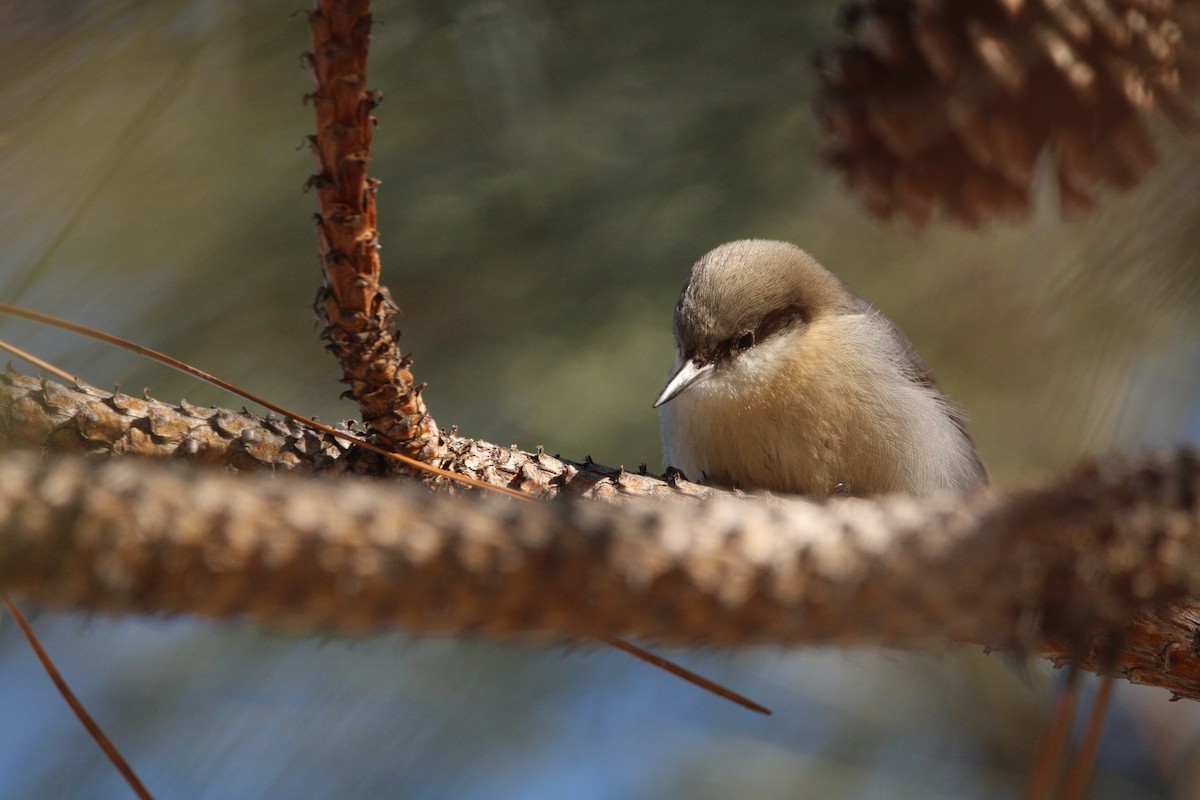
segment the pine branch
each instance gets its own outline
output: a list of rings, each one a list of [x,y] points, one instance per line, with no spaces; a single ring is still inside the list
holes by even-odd
[[[384,474],[379,458],[285,419],[265,419],[245,411],[200,407],[184,402],[178,405],[101,390],[81,382],[72,387],[10,371],[0,374],[0,449],[37,448],[53,452],[98,455],[130,455],[187,460],[194,463],[243,470],[268,470],[272,472]],[[620,496],[703,497],[717,491],[682,480],[667,481],[642,473],[633,473],[587,461],[582,463],[551,456],[540,450],[530,453],[442,431],[447,461],[454,472],[495,485],[512,487],[533,495],[550,497],[562,492],[609,499]]]
[[[248,617],[267,624],[353,631],[396,625],[419,631],[562,637],[628,636],[667,644],[724,646],[825,643],[919,647],[962,641],[1032,652],[1200,699],[1200,659],[1193,644],[1200,607],[1187,600],[1200,594],[1200,468],[1196,452],[1087,466],[1043,489],[953,497],[812,502],[737,496],[622,472],[589,485],[572,464],[483,445],[477,453],[466,447],[460,466],[492,473],[494,479],[620,498],[639,493],[708,495],[704,504],[629,497],[620,503],[523,503],[471,493],[458,496],[346,476],[300,480],[159,467],[141,460],[43,459],[15,452],[0,458],[0,589],[56,607]],[[10,376],[4,381],[5,443],[30,442],[37,407],[66,408],[64,398],[76,392],[89,412],[80,417],[59,416],[53,439],[80,442],[105,453],[98,431],[128,431],[119,441],[150,440],[170,428],[155,411],[97,413],[95,391],[28,387],[32,380]],[[192,448],[170,454],[207,459],[218,451]],[[245,435],[216,437],[238,453]],[[186,420],[214,419],[230,412],[191,412]],[[100,419],[82,439],[79,424]]]
[[[371,112],[378,102],[378,94],[367,88],[367,53],[372,21],[368,3],[321,1],[309,16],[314,50],[306,56],[317,87],[309,97],[316,113],[317,133],[309,139],[317,168],[309,183],[316,188],[322,212],[316,216],[317,237],[325,278],[315,306],[328,324],[322,335],[342,367],[349,394],[359,403],[364,422],[380,437],[382,446],[431,464],[442,454],[436,424],[427,410],[409,367],[412,360],[401,353],[395,319],[398,309],[385,286],[381,286],[376,200],[377,181],[367,176],[374,122]]]

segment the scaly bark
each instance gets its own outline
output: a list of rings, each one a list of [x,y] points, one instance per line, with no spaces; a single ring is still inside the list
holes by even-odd
[[[306,56],[317,86],[309,98],[316,112],[316,136],[309,137],[317,168],[309,183],[317,190],[321,210],[316,219],[318,242],[325,278],[315,305],[327,324],[322,336],[341,365],[349,393],[358,403],[364,421],[377,436],[379,444],[431,464],[441,455],[441,442],[436,424],[427,411],[410,369],[411,360],[400,352],[395,319],[398,309],[380,279],[379,238],[375,197],[378,182],[367,175],[377,94],[367,89],[367,54],[371,23],[366,3],[321,1],[309,16],[314,50]]]
[[[0,589],[52,606],[123,612],[181,612],[214,617],[244,616],[273,625],[358,632],[396,624],[417,631],[558,637],[624,636],[676,645],[835,644],[915,647],[970,642],[1076,660],[1087,668],[1166,688],[1183,697],[1200,698],[1195,597],[1200,594],[1200,461],[1195,450],[1172,456],[1090,465],[1042,489],[922,498],[902,496],[825,503],[718,495],[701,504],[650,501],[525,503],[490,495],[447,495],[351,477],[297,479],[166,468],[135,459],[44,458],[22,452],[0,455]]]

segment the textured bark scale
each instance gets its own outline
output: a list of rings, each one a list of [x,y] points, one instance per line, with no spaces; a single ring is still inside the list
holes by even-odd
[[[317,131],[310,141],[317,171],[310,181],[318,196],[321,210],[316,219],[317,237],[325,279],[314,306],[327,324],[322,336],[342,367],[350,396],[358,402],[364,422],[378,435],[380,445],[426,462],[437,461],[443,450],[437,426],[425,406],[406,359],[400,351],[395,320],[398,308],[381,282],[375,193],[379,182],[367,176],[374,120],[371,113],[379,97],[366,87],[371,18],[357,3],[321,3],[309,16],[314,51],[307,57],[317,86],[309,98],[315,110]]]

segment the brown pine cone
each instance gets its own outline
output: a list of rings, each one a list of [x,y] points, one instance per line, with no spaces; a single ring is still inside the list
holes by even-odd
[[[1021,221],[1028,212],[1035,163],[1048,146],[1054,156],[1062,212],[1070,218],[1090,210],[1096,190],[1105,185],[1126,189],[1136,184],[1157,159],[1145,121],[1147,112],[1159,111],[1183,126],[1196,121],[1190,104],[1200,86],[1200,1],[1195,0],[857,0],[843,7],[841,23],[855,41],[820,53],[815,60],[821,84],[815,110],[837,143],[825,156],[874,215],[887,219],[898,213],[917,226],[926,225],[939,205],[950,219],[972,226],[994,219]]]

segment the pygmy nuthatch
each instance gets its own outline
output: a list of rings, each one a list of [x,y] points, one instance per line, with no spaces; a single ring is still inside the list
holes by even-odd
[[[889,320],[798,247],[781,241],[745,240],[725,244],[706,254],[695,264],[675,310],[676,362],[654,407],[660,407],[666,463],[693,479],[725,486],[819,496],[835,494],[866,495],[890,492],[923,494],[940,489],[966,489],[986,482],[986,473],[957,408],[943,395],[905,335]]]

